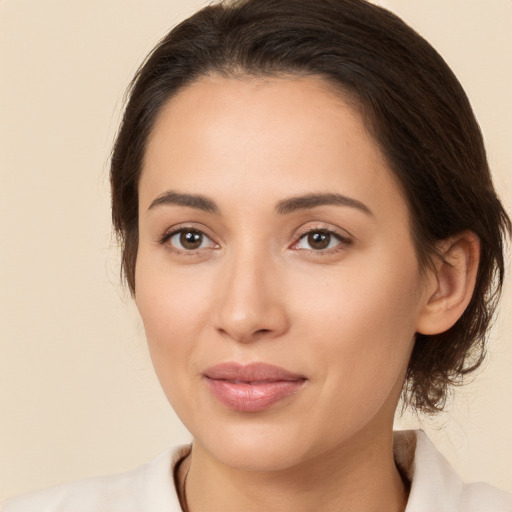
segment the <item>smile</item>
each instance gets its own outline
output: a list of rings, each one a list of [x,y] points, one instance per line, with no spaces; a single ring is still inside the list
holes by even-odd
[[[304,376],[289,372],[279,367],[262,363],[255,363],[247,365],[241,365],[237,363],[223,363],[207,369],[203,375],[212,395],[224,405],[231,409],[242,412],[259,412],[288,397],[297,393],[304,385],[307,380]]]

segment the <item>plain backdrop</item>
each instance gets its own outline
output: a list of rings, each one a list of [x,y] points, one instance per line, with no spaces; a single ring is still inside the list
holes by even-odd
[[[108,181],[108,157],[121,112],[124,89],[146,53],[176,23],[206,3],[202,0],[0,0],[0,497],[89,476],[126,470],[146,462],[170,445],[190,440],[171,410],[153,374],[145,344],[142,326],[128,294],[119,285],[118,251],[111,236]],[[512,0],[381,0],[382,4],[399,14],[431,42],[452,66],[468,93],[484,133],[496,185],[508,211],[512,212]],[[448,411],[436,419],[408,417],[397,419],[397,427],[424,427],[465,480],[486,480],[511,492],[512,428],[512,281],[506,288],[501,312],[491,336],[487,364],[471,384],[457,391]]]

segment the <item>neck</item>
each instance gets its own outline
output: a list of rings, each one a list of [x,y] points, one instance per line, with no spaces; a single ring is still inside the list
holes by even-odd
[[[404,512],[407,499],[407,490],[394,463],[392,431],[378,437],[372,436],[369,440],[364,436],[359,440],[337,448],[329,453],[310,458],[295,466],[283,470],[259,472],[229,467],[216,460],[202,445],[195,443],[191,454],[180,468],[180,482],[184,481],[186,474],[186,495],[188,512],[204,512],[213,510],[259,512],[289,511],[306,512],[313,510],[355,512]]]

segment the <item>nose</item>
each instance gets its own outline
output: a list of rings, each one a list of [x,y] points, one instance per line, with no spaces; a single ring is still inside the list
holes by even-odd
[[[276,338],[285,333],[289,327],[289,320],[286,310],[286,298],[280,285],[282,281],[279,271],[269,258],[253,254],[249,256],[235,258],[227,264],[222,275],[216,302],[216,328],[221,334],[241,343],[247,343],[262,339],[271,339]]]

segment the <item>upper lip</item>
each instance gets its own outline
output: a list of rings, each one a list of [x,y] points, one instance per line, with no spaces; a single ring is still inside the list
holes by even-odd
[[[244,365],[239,363],[231,362],[227,362],[212,366],[202,373],[207,378],[215,380],[221,380],[243,382],[265,382],[288,381],[306,380],[305,376],[291,372],[277,366],[261,362],[248,364]]]

